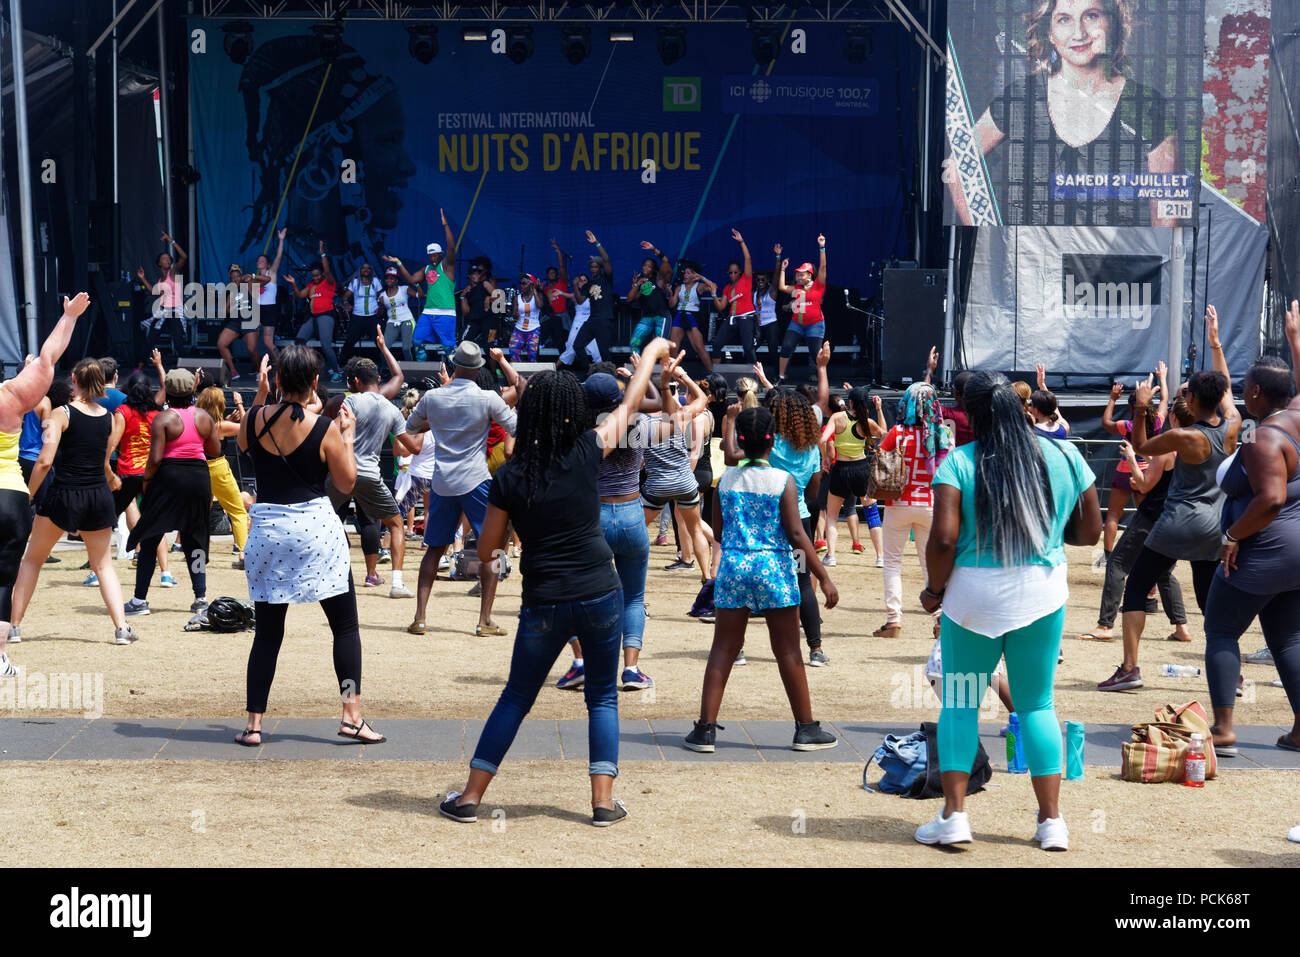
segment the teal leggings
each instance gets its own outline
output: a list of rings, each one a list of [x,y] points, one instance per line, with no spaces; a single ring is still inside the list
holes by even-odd
[[[1025,755],[1032,777],[1061,774],[1062,736],[1053,701],[1053,683],[1065,618],[1065,607],[995,640],[963,628],[944,615],[941,619],[941,651],[945,682],[940,690],[944,706],[937,726],[941,771],[970,772],[978,750],[978,712],[983,694],[1001,657],[1005,656],[1008,680],[1023,736]]]

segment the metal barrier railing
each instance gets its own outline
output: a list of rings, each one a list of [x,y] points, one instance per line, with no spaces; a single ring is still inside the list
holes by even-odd
[[[1072,437],[1067,440],[1075,445],[1096,474],[1099,500],[1103,513],[1109,506],[1110,482],[1121,459],[1118,449],[1120,442],[1125,441],[1117,436],[1113,438],[1096,439],[1076,438]],[[1124,510],[1126,514],[1135,511],[1131,498],[1130,503]]]

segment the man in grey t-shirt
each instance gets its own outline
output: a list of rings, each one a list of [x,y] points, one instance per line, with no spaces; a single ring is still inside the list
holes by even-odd
[[[496,392],[479,388],[476,379],[485,362],[479,345],[467,339],[458,346],[453,359],[455,377],[446,385],[426,392],[410,415],[405,426],[409,433],[429,432],[434,445],[435,472],[431,478],[424,540],[427,548],[420,566],[415,620],[407,630],[414,634],[424,634],[427,602],[441,557],[454,540],[463,512],[477,536],[481,532],[491,480],[486,458],[486,441],[491,424],[495,421],[511,435],[515,433],[516,414]],[[487,575],[482,589],[480,619],[476,634],[506,634],[489,619],[498,576]]]
[[[405,543],[400,514],[392,492],[382,478],[379,467],[379,454],[389,435],[394,435],[404,451],[416,451],[405,433],[405,420],[390,399],[379,390],[377,365],[369,358],[354,358],[347,363],[345,373],[351,393],[342,400],[356,419],[354,447],[357,469],[356,483],[350,494],[342,494],[327,477],[326,490],[336,511],[342,513],[351,500],[358,511],[358,523],[367,570],[366,587],[376,587],[383,582],[377,572],[379,536],[372,522],[379,522],[389,529],[392,557],[392,582],[389,593],[391,598],[408,598],[414,595],[402,581]]]

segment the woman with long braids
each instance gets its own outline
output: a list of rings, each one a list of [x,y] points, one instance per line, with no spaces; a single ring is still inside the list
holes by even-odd
[[[90,564],[97,577],[100,593],[115,627],[114,642],[126,646],[139,638],[125,620],[120,587],[110,552],[111,533],[117,522],[109,485],[113,417],[96,401],[105,395],[104,370],[97,359],[85,358],[73,367],[74,396],[71,402],[53,411],[46,423],[43,447],[27,486],[33,498],[51,464],[55,471],[54,482],[34,521],[12,596],[12,609],[7,618],[15,629],[20,625],[33,594],[42,565],[63,533],[79,532],[86,546]]]
[[[926,551],[927,584],[920,597],[925,612],[942,611],[940,640],[944,686],[937,734],[944,805],[933,821],[918,828],[914,838],[925,845],[967,843],[973,839],[963,801],[978,746],[978,710],[1000,659],[1005,657],[1009,684],[1024,737],[1024,749],[1039,807],[1034,838],[1043,850],[1068,850],[1068,832],[1059,807],[1062,737],[1053,702],[1053,683],[1069,594],[1065,544],[1092,546],[1100,536],[1102,523],[1092,470],[1074,446],[1037,435],[1024,415],[1023,404],[1002,374],[976,371],[965,385],[964,398],[975,441],[952,450],[944,459],[933,479],[934,511]]]
[[[873,634],[878,637],[897,637],[901,632],[902,585],[901,568],[904,551],[909,538],[913,538],[923,576],[926,574],[926,543],[933,517],[933,501],[931,484],[937,462],[953,445],[952,433],[944,423],[935,392],[929,383],[919,382],[909,386],[899,404],[896,423],[879,444],[882,452],[898,450],[903,457],[905,468],[905,483],[901,496],[886,508],[883,523],[884,567],[884,587],[887,622]],[[936,637],[939,625],[937,617],[933,623]]]
[[[1151,406],[1153,390],[1150,378],[1136,387],[1132,442],[1134,452],[1145,456],[1178,453],[1164,507],[1129,572],[1122,605],[1123,659],[1112,676],[1096,685],[1099,691],[1117,691],[1144,686],[1138,664],[1139,646],[1146,619],[1146,598],[1162,573],[1170,570],[1179,560],[1187,560],[1192,567],[1193,587],[1198,606],[1203,613],[1223,545],[1220,517],[1224,494],[1216,479],[1217,468],[1236,448],[1241,419],[1233,400],[1230,377],[1219,336],[1217,311],[1208,305],[1205,322],[1214,369],[1194,373],[1188,378],[1186,400],[1195,421],[1191,426],[1169,429],[1155,437],[1147,435],[1147,411]]]
[[[258,500],[252,507],[252,519],[246,552],[246,570],[250,595],[256,606],[255,634],[248,661],[247,698],[248,724],[235,739],[241,746],[256,747],[266,742],[262,727],[290,604],[319,602],[333,634],[333,660],[343,710],[338,735],[361,744],[378,744],[387,741],[361,715],[361,650],[355,592],[346,536],[324,488],[327,474],[339,490],[351,491],[357,471],[353,447],[355,419],[345,403],[332,421],[314,412],[320,364],[315,352],[296,345],[282,349],[276,379],[280,401],[263,407],[259,399],[243,418],[238,447],[249,454],[257,477]],[[261,388],[266,389],[264,362]]]
[[[792,749],[800,752],[834,748],[839,740],[814,720],[799,643],[799,595],[796,555],[820,582],[828,611],[838,603],[838,592],[814,550],[799,516],[796,481],[785,471],[772,467],[768,460],[776,434],[773,415],[764,408],[741,411],[735,418],[735,438],[745,458],[722,476],[715,493],[714,534],[724,550],[714,597],[717,619],[703,684],[700,719],[682,742],[687,749],[703,753],[715,752],[717,721],[727,680],[743,644],[750,615],[761,614],[766,619],[770,642],[796,723]]]
[[[594,826],[609,826],[627,817],[625,806],[611,796],[618,769],[618,650],[624,627],[623,589],[601,526],[598,480],[600,462],[623,446],[632,416],[638,410],[656,361],[667,358],[670,343],[659,337],[648,345],[620,404],[594,428],[582,386],[569,372],[545,371],[531,378],[519,403],[516,455],[494,475],[478,547],[482,579],[497,572],[497,557],[504,548],[508,524],[512,524],[523,543],[521,566],[523,593],[509,679],[480,736],[464,791],[449,791],[439,811],[456,822],[476,822],[478,806],[559,654],[573,636],[580,640],[585,660],[585,695],[589,726],[589,768]]]
[[[24,549],[32,529],[32,495],[20,455],[26,417],[42,403],[54,380],[55,366],[69,344],[77,319],[89,304],[88,294],[81,293],[71,299],[65,297],[63,314],[37,355],[13,378],[0,383],[0,678],[14,677],[17,673],[5,655],[6,642],[21,640],[17,627],[12,624],[12,591],[19,572]]]

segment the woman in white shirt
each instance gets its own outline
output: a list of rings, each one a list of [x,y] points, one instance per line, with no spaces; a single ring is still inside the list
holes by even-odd
[[[519,294],[514,305],[515,326],[511,337],[509,354],[512,362],[536,362],[538,357],[542,311],[541,301],[536,291],[538,284],[537,279],[529,273],[520,279]]]
[[[578,354],[576,346],[580,333],[590,317],[591,309],[591,302],[588,292],[589,278],[585,273],[574,278],[574,289],[572,293],[564,292],[560,294],[575,301],[574,319],[567,340],[565,349],[559,359],[558,364],[567,367],[574,367]],[[602,358],[597,341],[594,337],[589,337],[584,352],[590,358],[590,362],[601,362]]]
[[[779,358],[781,337],[777,317],[777,303],[772,291],[770,274],[763,272],[754,274],[755,289],[754,294],[755,305],[759,319],[755,347],[764,342],[769,350],[769,357],[773,362]]]
[[[384,287],[378,298],[386,319],[386,339],[396,342],[400,339],[403,359],[414,358],[413,341],[415,319],[409,307],[410,287],[399,283],[397,268],[390,266],[385,270]]]
[[[350,314],[347,330],[345,336],[341,360],[345,365],[354,352],[354,344],[359,340],[371,343],[377,336],[380,320],[380,297],[383,287],[368,262],[362,262],[357,275],[348,284],[345,290],[345,302]]]
[[[708,316],[707,305],[702,304],[699,288],[704,287],[712,297],[717,295],[717,287],[690,266],[685,266],[683,272],[684,282],[673,291],[669,298],[669,306],[674,312],[671,333],[671,341],[674,348],[678,348],[685,336],[705,367],[706,374],[712,372],[712,360],[705,346],[700,324],[701,315]]]

